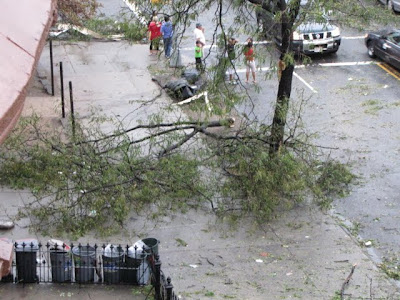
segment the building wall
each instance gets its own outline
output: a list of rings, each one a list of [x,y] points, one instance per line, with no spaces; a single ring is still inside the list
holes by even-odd
[[[41,53],[45,44],[50,28],[55,21],[56,17],[56,0],[24,0],[12,1],[8,0],[0,2],[0,143],[2,143],[15,125],[22,111],[28,86],[34,72]]]

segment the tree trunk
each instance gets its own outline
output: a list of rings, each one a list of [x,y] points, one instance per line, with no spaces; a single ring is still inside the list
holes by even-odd
[[[271,142],[269,151],[271,155],[275,155],[279,150],[284,140],[284,133],[286,124],[286,120],[288,111],[292,85],[292,80],[294,69],[294,60],[286,57],[286,55],[290,54],[290,47],[292,28],[295,19],[298,14],[300,5],[300,1],[298,0],[294,2],[293,10],[288,14],[286,3],[284,0],[280,2],[280,8],[282,13],[281,24],[281,34],[282,40],[280,60],[278,64],[279,85],[275,110],[271,130]]]
[[[284,138],[284,133],[289,105],[290,96],[292,83],[292,78],[295,65],[291,64],[283,69],[279,84],[277,99],[271,131],[271,135],[270,154],[274,154],[279,151],[279,149],[283,142]]]

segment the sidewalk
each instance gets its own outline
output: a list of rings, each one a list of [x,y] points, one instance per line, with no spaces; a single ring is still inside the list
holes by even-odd
[[[205,208],[199,211],[190,211],[185,214],[173,214],[156,223],[147,220],[145,216],[131,216],[126,232],[109,238],[115,242],[132,243],[144,236],[154,237],[160,240],[159,250],[163,273],[172,278],[173,289],[185,299],[332,299],[341,299],[338,295],[354,264],[355,270],[345,290],[345,299],[400,299],[400,295],[394,282],[390,280],[381,272],[355,240],[339,225],[338,221],[307,204],[303,204],[288,212],[283,212],[280,217],[257,228],[243,219],[236,228],[220,222]],[[133,125],[150,114],[162,110],[172,102],[164,93],[159,96],[159,87],[151,81],[148,66],[164,63],[148,55],[148,45],[130,45],[124,42],[54,44],[54,62],[63,61],[65,87],[72,80],[74,88],[75,111],[80,115],[80,119],[85,123],[92,107],[100,107],[107,116],[120,116],[126,124]],[[26,286],[10,284],[0,285],[0,299],[53,299],[59,297],[68,297],[74,299],[128,299],[132,293],[130,288],[120,287],[108,287],[90,286],[82,288],[67,285],[63,286],[44,284]],[[52,111],[54,105],[59,103],[59,81],[56,77],[56,97],[50,97],[35,89],[27,97],[24,114],[34,109],[44,114],[44,119],[58,127],[60,116]],[[29,200],[29,193],[1,188],[0,193],[1,211],[15,214],[18,207]],[[17,226],[12,230],[1,234],[14,239],[34,236],[43,241],[49,238],[27,233],[26,229]],[[39,74],[50,77],[48,49],[44,49],[38,68]],[[177,109],[168,114],[167,118],[176,119],[184,114]],[[80,240],[101,242],[93,236]],[[105,124],[103,130],[112,130],[109,124]],[[131,111],[128,118],[123,118]]]
[[[137,300],[142,300],[146,299],[146,294],[140,294],[140,288],[127,286],[117,286],[87,285],[56,284],[28,284],[24,285],[11,284],[0,284],[0,298],[10,300],[30,299],[34,300],[38,299],[42,300],[67,299],[84,299],[107,300],[111,299],[120,300],[132,299]]]

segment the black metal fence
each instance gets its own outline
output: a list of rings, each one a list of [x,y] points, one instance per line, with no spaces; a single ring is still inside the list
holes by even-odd
[[[154,287],[154,296],[156,300],[174,300],[178,299],[173,290],[170,277],[166,278],[161,269],[161,263],[158,253],[158,245],[151,247],[126,246],[116,245],[100,245],[64,244],[40,243],[35,240],[14,243],[14,254],[11,271],[7,277],[3,277],[2,282],[11,282],[23,284],[32,283],[72,283],[80,284],[84,283],[121,285],[119,284],[143,286],[150,284]]]

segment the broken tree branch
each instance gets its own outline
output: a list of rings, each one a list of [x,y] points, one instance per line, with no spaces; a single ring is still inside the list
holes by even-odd
[[[342,285],[341,292],[341,300],[345,299],[344,298],[344,293],[345,289],[349,283],[352,276],[357,265],[358,264],[354,264],[351,269],[350,273]]]

